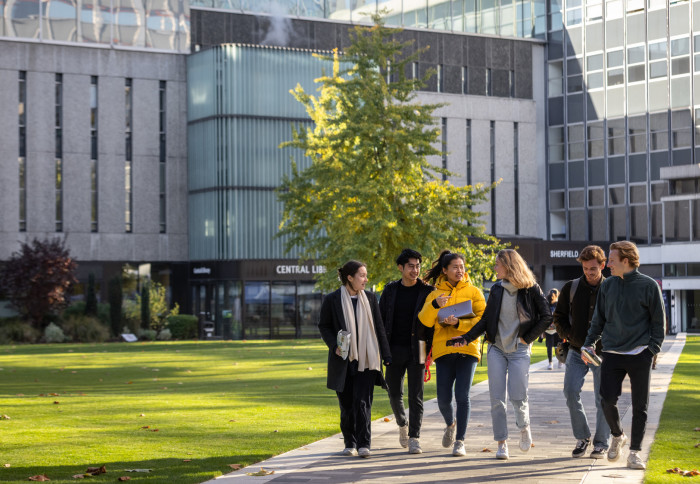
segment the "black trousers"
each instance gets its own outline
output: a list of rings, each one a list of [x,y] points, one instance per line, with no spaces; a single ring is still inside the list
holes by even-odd
[[[385,376],[389,392],[390,403],[398,425],[404,427],[407,422],[403,398],[404,376],[406,376],[408,389],[409,419],[409,437],[419,438],[423,414],[423,400],[425,365],[414,362],[411,356],[410,346],[391,346],[392,364],[386,367]]]
[[[548,360],[551,364],[553,355],[553,348],[556,348],[557,344],[559,343],[560,339],[557,333],[549,334],[550,333],[545,333]]]
[[[632,410],[632,426],[630,440],[630,450],[640,450],[646,427],[650,385],[651,368],[653,356],[650,350],[646,349],[637,355],[621,355],[613,353],[603,352],[600,381],[600,391],[602,407],[606,420],[610,427],[613,436],[619,436],[623,433],[617,402],[622,390],[622,385],[625,375],[629,376],[631,388]]]
[[[337,392],[341,414],[340,424],[346,448],[360,448],[365,447],[369,449],[371,444],[371,411],[374,386],[380,372],[368,370],[351,374],[350,368],[348,368],[343,392]]]

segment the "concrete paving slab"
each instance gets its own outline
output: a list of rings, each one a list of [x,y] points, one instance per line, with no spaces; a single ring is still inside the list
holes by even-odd
[[[509,404],[508,414],[510,459],[506,461],[495,460],[496,445],[492,435],[488,381],[473,386],[471,393],[471,415],[465,442],[467,457],[453,457],[450,450],[441,446],[444,423],[434,399],[425,403],[421,440],[423,454],[411,455],[398,445],[398,429],[394,421],[384,422],[382,418],[372,423],[372,457],[365,459],[338,455],[343,447],[342,436],[338,434],[209,481],[204,484],[293,484],[327,482],[342,483],[394,482],[403,484],[435,482],[459,483],[514,482],[521,484],[550,484],[554,482],[592,484],[640,484],[643,479],[644,471],[626,469],[627,446],[619,462],[611,463],[606,459],[570,458],[576,441],[571,431],[568,411],[562,390],[564,369],[547,370],[547,361],[531,365],[529,391],[531,427],[534,445],[528,453],[521,453],[518,447],[519,432],[515,426],[513,411]],[[646,461],[656,430],[670,380],[685,342],[685,333],[674,336],[667,336],[652,377],[647,429],[641,456]],[[623,427],[628,433],[631,428],[631,405],[629,384],[626,378],[619,404]],[[595,425],[595,412],[592,376],[586,378],[582,397],[592,429]],[[247,473],[259,471],[261,467],[275,472],[267,476],[248,476]],[[384,398],[377,390],[374,398]]]

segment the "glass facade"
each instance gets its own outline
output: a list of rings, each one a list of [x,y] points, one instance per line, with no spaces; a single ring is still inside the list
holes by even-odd
[[[696,241],[691,200],[669,200],[669,180],[663,176],[661,168],[698,163],[696,148],[700,143],[696,107],[700,105],[700,67],[695,57],[700,48],[700,1],[649,2],[632,0],[550,0],[548,4],[547,95],[548,180],[550,217],[549,235],[551,239],[586,240],[632,240],[640,244],[651,244],[666,241]]]
[[[275,237],[281,218],[282,206],[274,192],[283,176],[291,174],[291,157],[304,169],[309,161],[300,149],[278,149],[281,142],[292,140],[292,125],[311,126],[304,107],[288,92],[299,82],[307,92],[315,92],[314,79],[332,68],[331,62],[324,63],[312,57],[311,53],[297,50],[233,45],[224,45],[188,56],[188,69],[189,249],[191,260],[214,260],[294,258],[296,253],[286,254],[283,249],[284,240]]]
[[[356,23],[371,23],[368,13],[386,8],[389,12],[386,18],[387,25],[455,32],[477,33],[528,38],[544,38],[546,30],[546,0],[349,0],[345,1],[323,0],[191,0],[190,6],[229,10],[243,13],[283,15],[287,17],[312,18],[348,21]]]
[[[184,0],[97,0],[93,2],[82,0],[0,0],[0,38],[7,37],[21,38],[49,42],[71,42],[105,44],[115,46],[136,47],[172,51],[185,53],[189,51],[190,24],[189,19],[189,3]]]

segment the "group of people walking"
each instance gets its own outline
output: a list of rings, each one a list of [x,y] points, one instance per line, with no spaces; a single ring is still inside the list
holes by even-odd
[[[634,243],[623,241],[610,245],[609,259],[598,245],[584,248],[578,258],[584,275],[565,284],[555,300],[545,297],[531,270],[517,251],[508,249],[498,252],[494,268],[498,281],[491,287],[487,302],[481,290],[471,283],[463,255],[444,250],[421,280],[422,256],[416,250],[404,249],[395,261],[401,278],[386,285],[380,299],[365,289],[368,279],[366,264],[350,260],[338,270],[341,287],[324,298],[318,327],[329,349],[327,387],[337,392],[345,455],[371,456],[371,409],[375,385],[386,388],[399,430],[399,444],[413,454],[421,454],[420,435],[423,413],[423,392],[427,352],[435,362],[438,407],[446,425],[441,444],[456,456],[466,456],[464,443],[470,416],[470,391],[477,364],[481,360],[480,336],[488,342],[487,365],[493,434],[498,446],[496,459],[509,459],[507,401],[511,401],[519,434],[518,449],[527,453],[532,446],[528,401],[528,383],[532,343],[543,335],[555,335],[569,342],[564,381],[564,391],[576,443],[571,457],[582,458],[592,445],[591,458],[619,459],[627,439],[621,426],[617,403],[625,375],[629,375],[632,391],[633,414],[628,467],[645,468],[639,453],[645,429],[652,358],[659,352],[665,331],[664,307],[657,282],[639,272],[639,254]],[[596,429],[592,436],[581,398],[581,391],[589,369],[593,374],[596,408]],[[407,382],[409,416],[404,409],[404,378]],[[613,277],[606,279],[601,273],[607,262]],[[470,311],[462,312],[466,301],[471,303]]]

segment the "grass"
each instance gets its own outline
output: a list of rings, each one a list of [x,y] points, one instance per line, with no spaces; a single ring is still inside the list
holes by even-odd
[[[685,346],[675,369],[664,404],[658,429],[651,450],[644,481],[648,484],[658,484],[676,482],[693,482],[700,477],[689,478],[667,473],[666,470],[677,467],[684,470],[700,469],[700,446],[700,432],[696,431],[700,426],[700,390],[698,386],[700,366],[700,336],[688,336]]]
[[[45,474],[55,483],[74,482],[73,475],[85,472],[87,467],[105,465],[109,473],[89,478],[95,482],[115,481],[118,476],[129,475],[134,482],[161,483],[198,483],[231,471],[230,464],[248,465],[339,432],[339,415],[335,393],[325,388],[327,350],[320,340],[297,340],[293,341],[166,342],[123,344],[0,346],[0,415],[11,417],[0,421],[0,482],[26,481],[30,475]],[[375,419],[391,413],[388,398],[377,388],[373,412]],[[545,358],[544,344],[534,344],[533,362]],[[435,375],[426,386],[425,399],[435,398]],[[474,383],[486,380],[486,365],[478,367]],[[151,473],[127,473],[126,469],[152,469]]]

